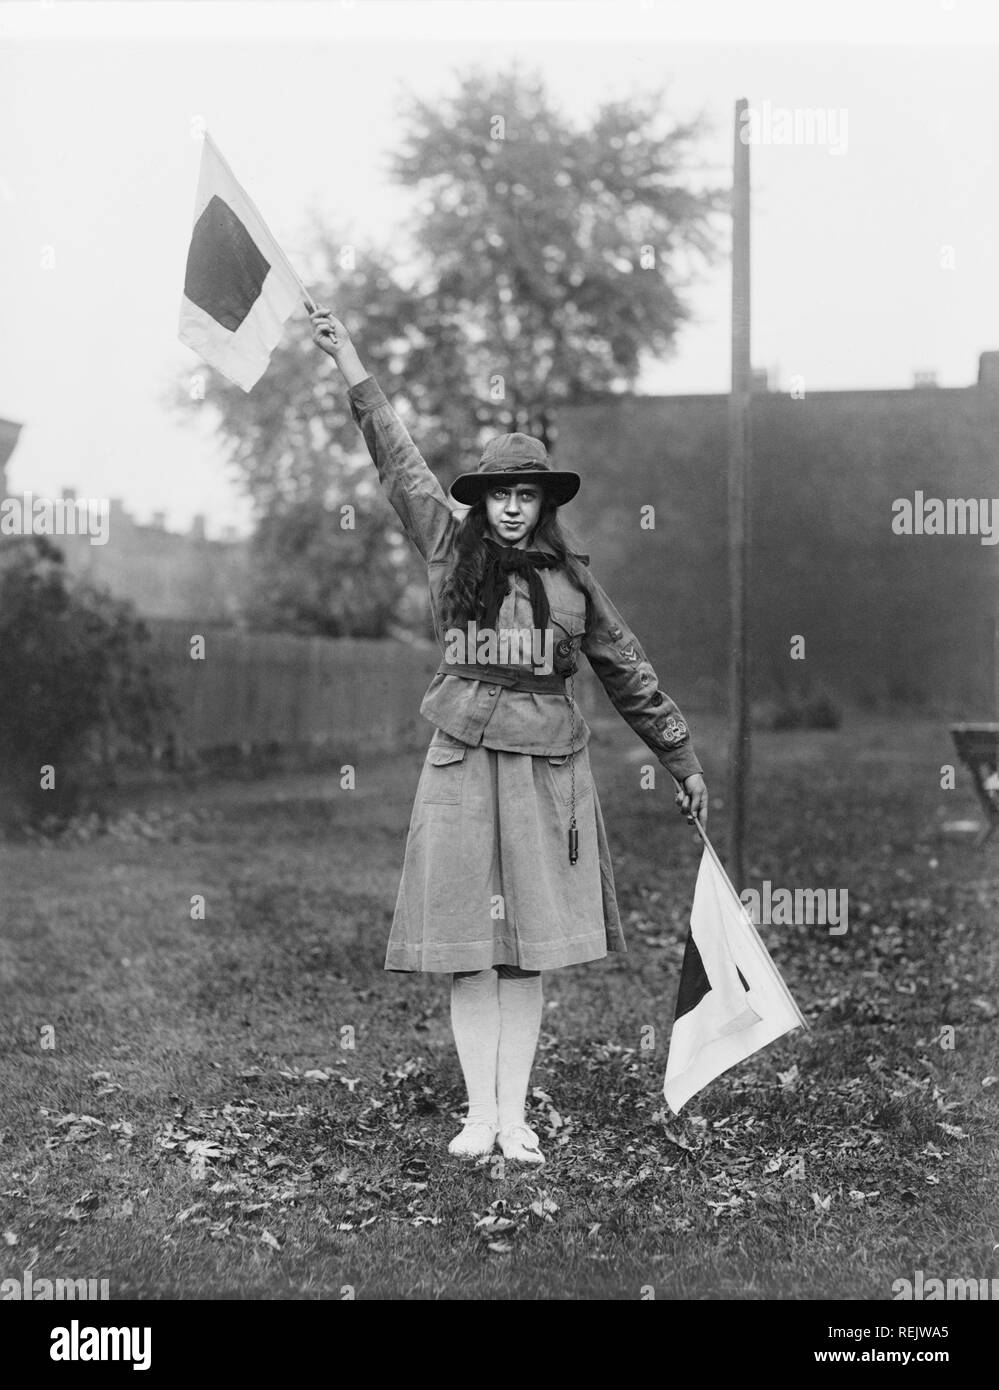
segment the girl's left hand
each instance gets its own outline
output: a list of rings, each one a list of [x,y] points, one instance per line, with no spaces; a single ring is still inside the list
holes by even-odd
[[[682,791],[678,791],[676,800],[679,812],[687,816],[689,824],[694,825],[696,820],[706,830],[708,805],[708,792],[703,776],[699,774],[692,774],[684,780]]]

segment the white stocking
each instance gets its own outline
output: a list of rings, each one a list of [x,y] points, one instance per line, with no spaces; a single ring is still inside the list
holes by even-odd
[[[491,968],[472,974],[452,976],[451,999],[451,1020],[457,1050],[468,1094],[468,1110],[465,1124],[478,1122],[495,1125],[497,1121],[497,1056],[500,1033],[500,1012],[496,970]]]
[[[524,1123],[527,1091],[539,1034],[542,1011],[542,977],[540,973],[531,976],[515,978],[499,978],[499,1011],[500,1021],[498,1067],[498,1122],[501,1129],[509,1125]]]

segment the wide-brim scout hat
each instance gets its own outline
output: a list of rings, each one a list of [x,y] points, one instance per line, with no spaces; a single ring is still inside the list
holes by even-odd
[[[548,461],[547,451],[542,440],[522,433],[514,432],[494,437],[486,445],[475,472],[459,475],[450,486],[449,495],[462,506],[472,506],[488,489],[530,481],[534,475],[546,494],[560,505],[572,499],[578,491],[581,479],[574,471],[553,469]]]

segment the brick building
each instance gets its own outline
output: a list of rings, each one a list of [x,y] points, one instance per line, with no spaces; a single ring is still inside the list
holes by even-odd
[[[204,623],[235,624],[240,619],[249,577],[248,541],[237,539],[231,529],[221,540],[206,539],[204,516],[197,515],[188,534],[167,531],[163,513],[154,513],[151,525],[139,523],[130,515],[119,498],[111,498],[107,544],[93,545],[87,535],[59,535],[52,538],[63,552],[68,571],[76,577],[85,577],[99,587],[107,586],[115,597],[132,600],[143,617],[159,619],[198,619]],[[21,431],[21,424],[0,418],[0,498],[7,497],[6,467]],[[63,488],[62,497],[70,501],[76,496],[73,489]]]
[[[922,490],[927,498],[993,499],[999,524],[999,353],[985,353],[974,386],[939,389],[923,378],[913,389],[807,392],[803,400],[758,388],[752,397],[749,600],[752,693],[759,698],[787,689],[823,689],[845,702],[867,705],[912,704],[969,718],[997,717],[999,547],[973,535],[900,535],[892,532],[893,502]],[[556,465],[579,469],[584,486],[567,512],[597,574],[637,633],[671,694],[716,704],[724,698],[728,635],[727,514],[727,394],[666,397],[611,395],[560,412]],[[805,661],[790,660],[791,637],[805,636]],[[655,530],[642,529],[642,505],[655,507]]]
[[[99,586],[107,586],[115,597],[130,599],[144,617],[160,619],[198,619],[203,622],[235,624],[240,620],[249,577],[249,541],[236,539],[232,532],[220,540],[206,539],[204,516],[196,515],[189,533],[168,532],[163,513],[154,513],[151,524],[139,523],[130,515],[118,497],[110,499],[108,544],[93,546],[87,536],[61,536],[54,538],[65,554],[67,567],[74,576],[84,577]],[[63,497],[73,497],[72,489],[63,489]]]

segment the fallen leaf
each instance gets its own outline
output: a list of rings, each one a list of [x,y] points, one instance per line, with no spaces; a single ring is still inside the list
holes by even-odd
[[[222,1150],[216,1140],[208,1139],[188,1140],[185,1146],[185,1152],[193,1158],[214,1159],[223,1157]]]
[[[483,1217],[475,1223],[475,1227],[489,1233],[498,1233],[513,1228],[516,1224],[512,1219],[490,1214]]]
[[[65,1214],[67,1219],[74,1221],[82,1221],[96,1210],[100,1203],[100,1197],[93,1191],[86,1191],[74,1202],[72,1206]]]
[[[176,1214],[174,1218],[175,1223],[182,1224],[196,1213],[204,1209],[204,1203],[197,1203],[192,1206]]]

